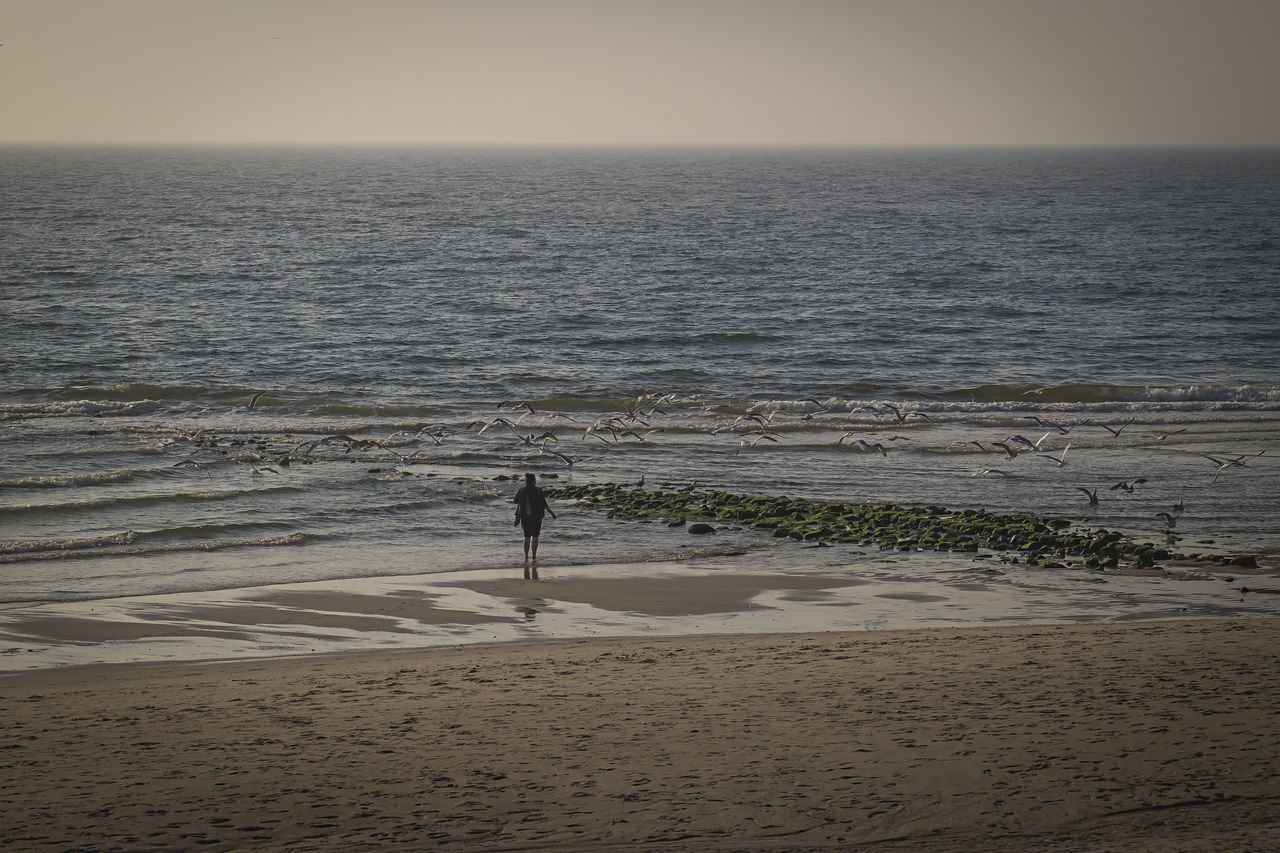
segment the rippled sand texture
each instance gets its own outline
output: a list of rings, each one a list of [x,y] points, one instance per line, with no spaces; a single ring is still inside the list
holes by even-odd
[[[6,712],[0,735],[0,843],[7,849],[350,850],[380,845],[435,849],[927,850],[1191,850],[1274,849],[1280,844],[1280,780],[1277,774],[1280,619],[811,635],[588,641],[174,668],[124,667],[47,673],[0,680]]]

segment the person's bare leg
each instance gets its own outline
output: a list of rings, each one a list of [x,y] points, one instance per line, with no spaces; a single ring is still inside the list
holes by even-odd
[[[532,543],[531,547],[532,551],[532,557],[535,561],[537,559],[538,537],[536,536],[531,537]]]
[[[524,555],[527,561],[530,557],[530,543],[531,537],[525,536],[523,541]],[[535,554],[536,552],[536,546],[535,548]]]

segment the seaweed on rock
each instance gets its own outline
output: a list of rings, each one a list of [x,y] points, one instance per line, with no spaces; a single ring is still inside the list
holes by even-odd
[[[953,510],[938,506],[908,507],[894,504],[846,503],[775,496],[740,495],[721,491],[652,491],[611,483],[546,488],[547,496],[575,501],[580,506],[604,512],[612,519],[663,520],[670,526],[688,526],[689,533],[714,533],[714,524],[744,526],[768,535],[812,542],[849,543],[901,551],[977,552],[983,549],[1008,555],[1026,564],[1052,568],[1063,568],[1063,560],[1077,560],[1087,568],[1153,568],[1158,560],[1192,560],[1242,566],[1255,563],[1251,555],[1180,554],[1103,529],[1074,528],[1068,519],[1044,518],[1028,513],[998,514],[981,509]]]

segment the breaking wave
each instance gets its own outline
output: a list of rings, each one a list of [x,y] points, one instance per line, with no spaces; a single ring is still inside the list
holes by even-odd
[[[0,543],[0,564],[92,557],[134,557],[165,553],[188,552],[211,552],[239,548],[303,545],[320,538],[315,535],[297,532],[279,536],[162,543],[135,545],[140,535],[129,531],[109,536],[70,540],[52,540]]]
[[[99,472],[61,475],[39,476],[0,480],[0,488],[48,489],[97,485],[130,482],[139,472],[132,470],[118,470]]]

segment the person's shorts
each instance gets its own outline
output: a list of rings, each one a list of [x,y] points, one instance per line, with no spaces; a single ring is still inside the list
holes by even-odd
[[[543,517],[527,517],[521,516],[521,524],[523,531],[525,537],[534,537],[539,536],[543,520]]]

